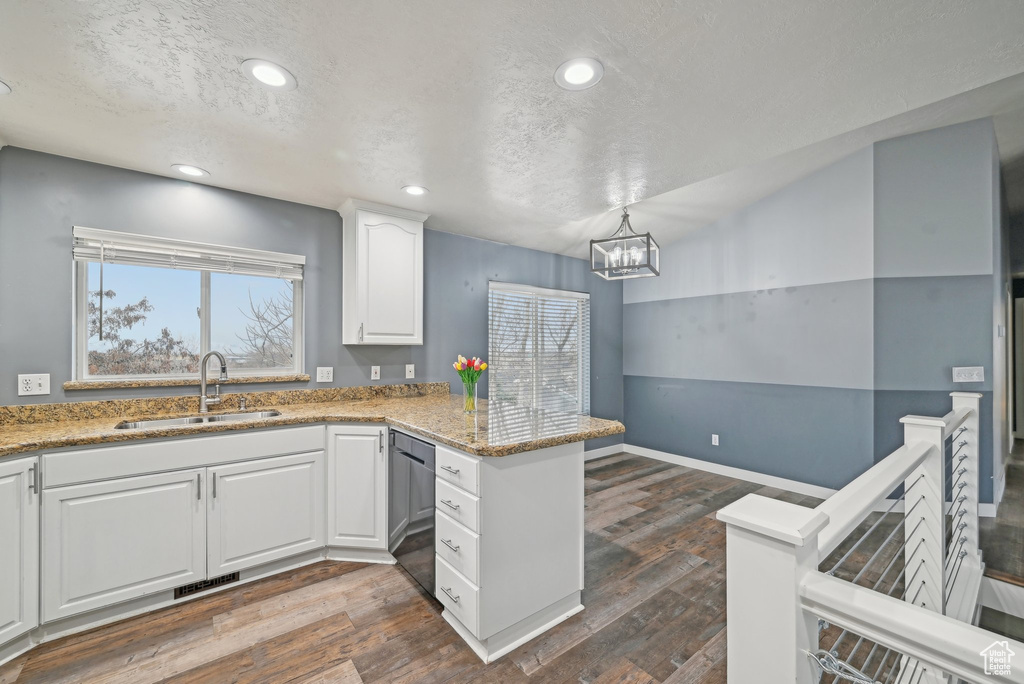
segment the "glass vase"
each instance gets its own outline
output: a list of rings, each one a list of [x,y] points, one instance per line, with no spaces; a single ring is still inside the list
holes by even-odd
[[[464,398],[464,413],[469,414],[475,414],[477,411],[477,381],[463,380]]]

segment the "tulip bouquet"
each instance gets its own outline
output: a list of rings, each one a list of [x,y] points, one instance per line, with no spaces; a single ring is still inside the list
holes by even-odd
[[[467,359],[460,355],[453,364],[453,366],[460,376],[462,380],[464,388],[464,409],[466,413],[475,413],[476,409],[476,403],[477,383],[481,375],[487,368],[487,363],[482,361],[478,358]]]

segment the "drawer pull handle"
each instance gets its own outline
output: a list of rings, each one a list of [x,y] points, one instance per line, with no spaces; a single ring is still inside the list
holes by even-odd
[[[450,509],[455,510],[459,510],[460,506],[461,505],[455,504],[454,504],[449,500],[441,499],[441,503],[449,507]]]
[[[452,468],[446,465],[440,465],[441,469],[444,470],[453,475],[457,475],[460,473],[460,469],[458,469]]]
[[[453,594],[451,589],[440,586],[441,590],[455,603],[459,603],[459,596]]]
[[[442,538],[441,541],[444,544],[454,552],[458,553],[461,545],[454,545],[451,540],[447,540]]]

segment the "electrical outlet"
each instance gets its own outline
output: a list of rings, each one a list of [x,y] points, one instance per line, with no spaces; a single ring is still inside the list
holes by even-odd
[[[316,372],[316,383],[326,383],[333,382],[333,367],[317,367]]]
[[[46,395],[50,394],[50,374],[18,374],[18,396],[33,395]]]
[[[712,434],[711,439],[712,446],[719,446],[719,435],[717,434]]]
[[[370,380],[380,380],[380,366],[371,366],[371,371]]]
[[[405,370],[405,375],[406,379],[411,379],[415,378],[415,368],[414,364],[407,364]]]
[[[984,367],[980,366],[976,367],[953,367],[952,372],[952,378],[954,383],[965,383],[984,382]]]

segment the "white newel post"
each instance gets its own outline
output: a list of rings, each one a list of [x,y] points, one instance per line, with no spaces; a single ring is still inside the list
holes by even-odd
[[[906,601],[936,612],[943,612],[945,589],[944,565],[945,553],[944,420],[937,418],[910,415],[901,419],[905,432],[905,445],[923,442],[932,447],[919,467],[910,473],[905,482],[905,535]]]
[[[728,681],[732,684],[748,684],[752,682],[792,682],[796,684],[816,684],[818,677],[817,667],[808,655],[818,650],[818,620],[801,608],[800,586],[808,573],[816,571],[819,561],[818,534],[828,523],[828,516],[815,510],[752,494],[718,511],[717,518],[727,524],[727,649]]]
[[[960,448],[959,454],[953,457],[951,478],[954,483],[959,479],[965,486],[961,489],[951,492],[951,513],[955,513],[961,504],[958,499],[961,495],[966,497],[962,504],[963,514],[955,517],[953,521],[953,539],[957,539],[962,533],[966,540],[961,548],[967,552],[974,563],[980,564],[979,535],[980,459],[980,402],[982,395],[978,393],[960,392],[951,393],[953,410],[970,409],[971,413],[962,426],[967,429],[952,439],[953,454]],[[959,535],[956,531],[961,521],[967,524]],[[966,473],[959,474],[960,469],[966,469]]]
[[[918,416],[906,416],[900,420],[904,425],[906,446],[923,441],[931,447],[920,466],[909,474],[904,483],[906,515],[904,519],[905,535],[906,601],[935,612],[944,613],[945,595],[945,434],[945,423],[943,419]],[[943,674],[924,666],[916,682],[923,684],[939,684],[945,680]],[[901,669],[909,671],[911,662],[904,656]],[[915,663],[914,671],[920,666]]]

